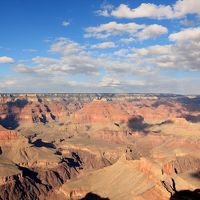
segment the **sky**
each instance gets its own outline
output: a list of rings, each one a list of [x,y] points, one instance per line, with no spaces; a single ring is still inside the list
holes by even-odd
[[[125,0],[53,0],[0,0],[0,92],[5,93],[17,92],[21,93],[68,92],[107,92],[116,93],[120,92],[143,93],[165,93],[188,94],[200,94],[200,0]]]

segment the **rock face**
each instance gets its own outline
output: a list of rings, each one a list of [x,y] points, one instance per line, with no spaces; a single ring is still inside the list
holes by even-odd
[[[119,122],[117,123],[127,122],[129,117],[128,113],[124,110],[122,109],[120,105],[112,102],[103,101],[99,100],[95,100],[90,103],[85,105],[82,109],[77,112],[75,112],[73,117],[72,118],[74,123],[78,123],[78,124],[82,123],[89,124],[93,124],[97,123],[102,124],[108,123]]]
[[[200,106],[199,96],[164,95],[140,94],[0,94],[0,199],[7,200],[31,200],[36,199],[40,200],[95,199],[126,200],[132,199],[139,200],[159,200],[180,199],[185,195],[198,196],[200,185]]]
[[[6,129],[0,125],[0,141],[2,141],[6,140],[4,141],[9,140],[7,141],[12,140],[17,138],[17,133],[15,131],[11,131]]]

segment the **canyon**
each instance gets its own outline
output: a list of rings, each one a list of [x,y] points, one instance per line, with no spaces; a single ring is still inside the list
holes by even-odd
[[[76,200],[80,199],[135,200],[168,200],[191,199],[200,199],[200,96],[196,95],[189,96],[170,94],[83,94],[50,94],[2,94],[0,96],[0,199],[5,200]]]

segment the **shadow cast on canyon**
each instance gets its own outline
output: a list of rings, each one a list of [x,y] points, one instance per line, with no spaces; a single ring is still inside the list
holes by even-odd
[[[191,174],[192,177],[200,180],[200,170],[199,172],[195,172]]]
[[[187,190],[176,191],[170,198],[170,200],[200,200],[200,189],[197,189],[193,191]]]
[[[111,200],[109,198],[105,198],[101,197],[98,195],[91,192],[87,193],[85,197],[80,200]]]
[[[157,101],[151,105],[155,108],[157,108],[162,105],[168,107],[172,107],[173,105],[173,103],[172,102],[157,100],[159,101]]]
[[[67,162],[67,163],[70,168],[74,168],[75,169],[81,167],[81,164],[79,162],[72,158],[65,158],[64,161]]]
[[[36,147],[43,147],[55,149],[56,148],[54,144],[46,142],[44,142],[40,139],[37,139],[37,140],[31,143],[32,144]]]
[[[153,125],[151,125],[149,124],[144,122],[144,118],[141,116],[136,116],[136,117],[129,119],[128,124],[128,126],[132,131],[137,132],[144,132],[142,133],[147,134],[150,132],[146,129],[149,128]]]
[[[188,115],[184,116],[185,119],[190,122],[195,123],[199,123],[200,121],[200,115],[195,116],[193,115]]]
[[[19,123],[17,119],[16,118],[15,114],[7,114],[5,118],[1,119],[3,118],[0,118],[0,125],[1,125],[5,128],[11,130],[12,130],[16,129],[19,125]]]
[[[8,108],[17,107],[22,109],[23,108],[28,104],[28,101],[25,99],[18,99],[14,101],[10,101],[6,103],[6,104]]]
[[[13,130],[17,128],[19,125],[19,120],[17,116],[18,114],[19,113],[15,113],[13,110],[14,107],[16,107],[20,109],[24,108],[28,103],[29,102],[25,99],[18,99],[14,101],[10,101],[5,104],[6,108],[7,111],[6,116],[5,118],[0,118],[0,126],[1,124],[4,128]]]
[[[73,152],[72,151],[72,156],[78,163],[82,164],[81,158],[80,157],[77,153]]]
[[[188,190],[183,190],[177,191],[176,186],[176,184],[173,178],[172,181],[172,187],[174,192],[172,193],[171,194],[170,200],[200,200],[200,189],[195,189],[194,191]],[[199,174],[200,174],[199,172],[196,172],[190,175],[194,177],[194,178],[198,178],[198,179],[200,178]]]
[[[18,167],[22,172],[23,177],[28,177],[29,178],[37,183],[41,184],[41,180],[39,179],[38,179],[37,175],[38,177],[38,173],[31,170],[25,167],[19,166]]]
[[[48,122],[47,118],[45,114],[41,114],[41,117],[39,117],[40,122],[44,124],[46,124]]]
[[[150,124],[145,122],[143,116],[139,116],[141,115],[134,117],[130,119],[129,119],[128,123],[128,127],[133,131],[136,132],[140,132],[146,134],[146,135],[150,133],[150,131],[148,129],[154,126],[160,126],[169,124],[173,124],[174,122],[171,120],[166,120],[159,123],[154,124]]]
[[[182,104],[188,111],[193,112],[199,112],[200,110],[200,96],[197,96],[193,98],[185,97],[186,96],[179,98],[178,101],[179,103],[183,103]]]

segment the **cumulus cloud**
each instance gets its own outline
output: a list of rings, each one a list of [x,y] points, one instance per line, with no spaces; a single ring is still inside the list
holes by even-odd
[[[140,86],[144,86],[144,81],[142,80],[130,80],[122,79],[122,78],[109,75],[106,76],[105,75],[99,83],[98,86],[101,87],[110,87],[110,88],[114,87],[119,88],[123,88],[129,86],[127,87]]]
[[[106,70],[110,73],[117,74],[125,74],[137,76],[145,76],[151,74],[155,73],[154,72],[148,65],[143,65],[143,61],[141,59],[137,60],[132,60],[127,57],[120,56],[117,60],[117,58],[115,55],[116,52],[115,52],[112,58],[106,57],[106,56],[101,59],[101,62]]]
[[[109,76],[107,76],[103,77],[103,78],[98,85],[98,86],[103,87],[109,87],[107,86],[112,87],[119,86],[121,83],[119,80],[113,77]]]
[[[184,38],[178,36],[179,40],[172,34],[169,37],[174,39],[175,44],[165,45],[155,45],[142,48],[122,48],[108,54],[94,54],[88,50],[85,46],[80,45],[80,44],[65,38],[59,39],[52,44],[50,48],[51,53],[55,53],[59,55],[55,58],[49,57],[34,57],[32,60],[32,65],[28,65],[20,64],[16,65],[15,70],[20,73],[34,74],[38,76],[56,76],[64,74],[69,75],[78,75],[92,77],[101,75],[101,70],[103,70],[107,73],[118,74],[126,74],[130,76],[136,76],[143,77],[159,73],[159,70],[166,69],[200,71],[199,65],[200,61],[200,43],[196,37],[184,33]],[[98,43],[94,48],[105,48],[114,44],[104,42],[106,43]],[[181,31],[173,34],[182,34],[182,31]],[[190,40],[186,44],[185,40]]]
[[[109,9],[105,8],[98,12],[101,15],[106,16],[111,16],[119,18],[140,18],[144,17],[156,19],[166,19],[181,18],[189,14],[195,14],[200,15],[200,1],[196,0],[177,0],[175,4],[171,5],[158,5],[150,3],[143,3],[139,6],[135,8],[130,8],[128,5],[124,4],[119,5],[117,8]],[[106,15],[103,15],[103,13],[106,13]]]
[[[114,55],[122,57],[125,57],[129,54],[129,50],[127,49],[121,49],[119,50],[114,52]]]
[[[163,26],[156,24],[149,25],[132,23],[123,23],[125,24],[114,22],[115,21],[104,24],[99,25],[101,26],[93,27],[89,27],[85,29],[86,33],[84,36],[87,38],[93,37],[98,38],[107,38],[113,36],[127,34],[133,37],[132,38],[138,38],[141,40],[145,40],[150,38],[154,38],[159,36],[168,32],[167,28]]]
[[[168,30],[167,28],[160,25],[154,24],[152,25],[150,25],[146,27],[141,31],[137,34],[137,37],[141,40],[146,40],[150,38],[154,38],[159,36],[163,34],[165,34],[169,31]]]
[[[21,64],[17,64],[14,69],[16,72],[29,75],[34,76],[40,76],[38,77],[47,76],[51,74],[48,72],[51,72],[47,69],[45,68],[47,67],[38,66],[30,67],[29,65]]]
[[[136,60],[143,60],[144,65],[150,65],[154,67],[154,68],[158,68],[162,69],[164,68],[180,70],[191,70],[200,71],[200,42],[196,42],[194,41],[189,43],[179,42],[172,45],[165,45],[163,46],[157,45],[144,48],[137,49],[133,49],[133,53],[132,58]]]
[[[161,5],[157,6],[158,5],[147,3],[149,4],[143,3],[138,7],[134,9],[129,8],[127,5],[123,4],[122,4],[117,8],[113,10],[112,11],[110,14],[112,16],[120,18],[138,18],[143,17],[158,18],[158,19],[162,18],[166,16],[168,19],[173,13],[173,12],[170,6],[165,6]]]
[[[133,51],[136,55],[137,56],[142,56],[157,55],[165,55],[170,53],[172,49],[172,45],[167,45],[161,46],[163,45],[155,45],[153,46],[149,46],[145,48],[137,48],[133,49]]]
[[[42,76],[47,76],[45,75],[54,76],[60,74],[75,75],[80,74],[90,76],[88,75],[94,76],[98,75],[98,70],[99,64],[94,59],[89,57],[90,56],[78,56],[72,55],[74,56],[58,58],[55,62],[50,62],[46,59],[48,58],[40,58],[40,60],[37,60],[36,65],[32,66],[25,65],[23,64],[19,64],[15,66],[15,71],[22,73],[37,74],[35,75]]]
[[[91,48],[96,49],[102,49],[111,48],[115,48],[116,46],[114,42],[101,42],[103,43],[99,43],[91,46]]]
[[[66,54],[71,54],[80,52],[85,48],[76,42],[70,40],[66,38],[60,38],[58,39],[57,39],[55,43],[53,43],[49,51],[49,52],[63,54],[68,55]]]
[[[128,37],[130,38],[121,38],[120,41],[121,42],[125,44],[128,44],[132,42],[137,41],[132,37]]]
[[[101,70],[105,70],[105,71],[117,74],[118,73],[133,74],[142,75],[146,74],[151,73],[148,67],[146,69],[145,65],[142,69],[137,63],[124,59],[117,57],[116,58],[117,52],[109,56],[109,54],[101,55],[96,55],[89,51],[83,46],[77,43],[66,38],[62,38],[57,40],[51,45],[50,50],[51,53],[58,54],[56,58],[48,57],[36,57],[32,58],[32,62],[31,65],[27,63],[21,63],[15,66],[15,71],[19,73],[24,73],[36,76],[56,76],[64,74],[69,75],[93,76],[99,76]],[[98,45],[92,48],[101,48],[114,47],[114,43],[108,42],[104,42],[106,43],[102,43],[96,44]],[[127,53],[126,52],[118,52],[118,56],[120,53]]]
[[[84,35],[86,39],[87,38],[93,37],[100,38],[106,38],[115,35],[120,35],[126,33],[132,34],[145,27],[145,25],[141,25],[134,23],[125,23],[127,24],[118,23],[114,21],[104,24],[99,25],[101,26],[94,27],[90,27],[86,28],[86,34]]]
[[[34,63],[41,64],[41,65],[44,64],[46,65],[47,64],[57,63],[58,60],[54,58],[44,57],[36,56],[38,57],[34,57],[32,60]]]
[[[196,41],[200,41],[200,27],[196,28],[191,28],[185,29],[181,31],[176,33],[170,34],[169,39],[173,41],[179,41],[177,42],[184,41],[189,41],[187,42]]]
[[[13,58],[5,56],[0,56],[0,65],[2,63],[3,64],[14,63],[15,61]]]
[[[52,53],[55,53],[60,55],[61,56],[56,58],[48,57],[34,57],[32,60],[32,66],[21,64],[16,65],[15,67],[15,71],[22,73],[27,73],[36,75],[41,76],[47,76],[45,75],[54,76],[60,74],[69,74],[73,75],[80,74],[89,76],[89,75],[93,76],[97,76],[99,73],[98,74],[98,69],[100,66],[101,61],[100,63],[96,58],[93,57],[83,49],[86,48],[77,43],[66,38],[60,38],[55,41],[51,46],[49,51]]]
[[[200,15],[200,1],[194,0],[178,0],[173,6],[174,13],[173,16],[174,18],[183,17],[187,15],[188,14],[195,14]]]

